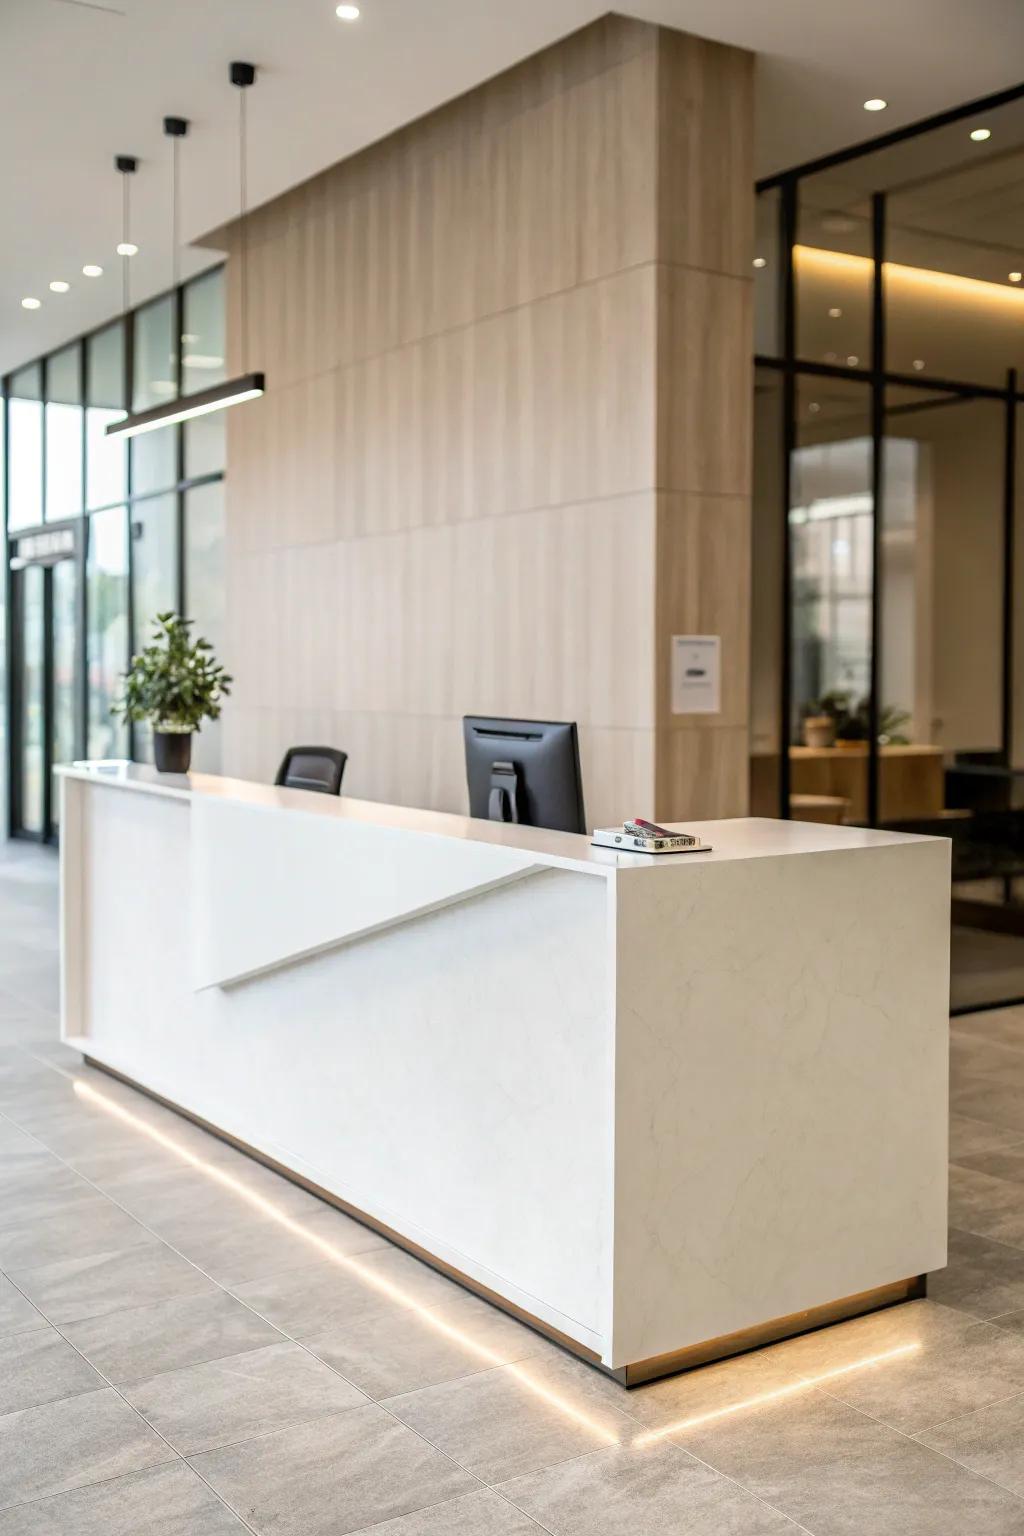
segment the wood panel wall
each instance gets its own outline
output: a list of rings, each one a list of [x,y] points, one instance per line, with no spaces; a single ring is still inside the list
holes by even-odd
[[[349,751],[347,793],[455,811],[466,808],[460,720],[464,712],[579,720],[589,821],[603,825],[633,813],[728,814],[744,810],[747,667],[744,600],[749,538],[750,56],[619,17],[607,17],[259,210],[247,220],[247,325],[243,323],[240,230],[227,231],[231,362],[267,372],[267,395],[228,414],[228,662],[238,681],[225,721],[225,772],[266,780],[289,743],[321,740]],[[729,627],[724,715],[691,729],[669,715],[663,667],[670,633]]]

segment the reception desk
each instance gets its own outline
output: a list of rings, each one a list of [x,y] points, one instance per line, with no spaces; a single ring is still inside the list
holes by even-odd
[[[575,836],[201,776],[167,777],[142,766],[79,765],[61,770],[62,1024],[64,1038],[91,1059],[233,1139],[630,1384],[920,1292],[920,1276],[945,1264],[949,857],[946,840],[752,819],[695,824],[713,852],[656,859],[599,849]]]

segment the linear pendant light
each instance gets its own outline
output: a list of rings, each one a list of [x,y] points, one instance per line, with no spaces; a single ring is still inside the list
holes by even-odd
[[[230,67],[229,81],[239,89],[240,242],[241,246],[240,283],[243,368],[247,370],[232,380],[131,415],[109,425],[106,430],[107,437],[131,438],[182,421],[219,411],[262,395],[265,388],[264,373],[248,369],[247,224],[247,147],[245,90],[255,82],[255,65],[233,61]],[[178,140],[188,132],[187,119],[169,117],[164,120],[165,133],[172,139],[172,257],[173,287],[178,285]]]

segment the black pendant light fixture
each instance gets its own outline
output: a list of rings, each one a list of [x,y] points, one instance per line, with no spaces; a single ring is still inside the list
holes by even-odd
[[[245,89],[255,82],[256,69],[252,64],[235,62],[230,65],[230,82],[239,88],[240,266],[239,279],[243,373],[232,380],[126,417],[106,427],[106,436],[128,438],[181,421],[227,408],[262,395],[265,387],[263,373],[248,371],[247,222],[247,134]],[[178,145],[189,129],[185,118],[169,117],[164,119],[164,130],[172,142],[172,265],[173,288],[178,286]],[[127,157],[119,157],[118,169],[128,171]],[[128,245],[126,192],[124,244]]]

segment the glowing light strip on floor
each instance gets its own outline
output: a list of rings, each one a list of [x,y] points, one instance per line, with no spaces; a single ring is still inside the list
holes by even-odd
[[[915,1341],[872,1356],[864,1357],[852,1363],[746,1399],[719,1409],[693,1416],[640,1435],[632,1442],[635,1447],[641,1447],[671,1435],[728,1417],[742,1411],[779,1401],[811,1389],[826,1382],[917,1352],[921,1347],[920,1342]]]
[[[535,1396],[609,1445],[621,1444],[620,1436],[599,1423],[538,1382],[519,1366],[513,1364],[418,1303],[404,1290],[309,1230],[274,1204],[216,1165],[207,1162],[88,1084],[76,1078],[72,1081],[75,1094],[143,1135],[247,1203],[280,1227],[305,1241],[322,1256],[358,1277],[362,1282],[416,1315],[423,1322],[488,1364],[501,1367]]]

